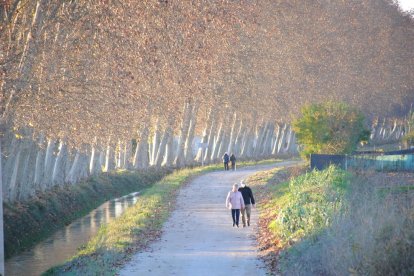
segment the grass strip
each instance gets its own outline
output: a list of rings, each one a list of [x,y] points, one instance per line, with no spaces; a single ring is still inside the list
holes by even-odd
[[[275,274],[278,270],[277,266],[278,256],[280,252],[303,238],[316,234],[329,224],[335,211],[339,209],[348,183],[348,174],[334,167],[321,171],[306,172],[306,168],[302,166],[295,166],[290,168],[278,168],[262,172],[250,177],[246,181],[253,189],[256,195],[260,212],[259,223],[259,233],[258,238],[260,253],[270,271]]]
[[[213,165],[179,170],[167,176],[152,186],[141,192],[140,198],[136,204],[125,211],[120,217],[101,227],[96,236],[89,241],[72,259],[62,265],[54,267],[47,271],[44,275],[114,275],[119,267],[128,257],[132,253],[143,248],[160,236],[162,225],[166,220],[171,212],[174,208],[178,188],[188,182],[190,178],[206,172],[222,169],[222,165]],[[274,159],[270,160],[239,162],[238,167],[254,165],[262,165],[275,163]]]

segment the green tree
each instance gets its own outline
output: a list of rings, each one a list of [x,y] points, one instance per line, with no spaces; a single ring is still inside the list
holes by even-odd
[[[368,140],[370,132],[364,125],[364,117],[362,113],[356,109],[349,106],[343,103],[339,103],[327,102],[328,103],[313,104],[303,107],[301,111],[301,117],[294,121],[293,126],[296,133],[297,139],[300,146],[301,155],[306,158],[313,153],[338,154],[350,153],[356,149],[358,143],[364,141]]]

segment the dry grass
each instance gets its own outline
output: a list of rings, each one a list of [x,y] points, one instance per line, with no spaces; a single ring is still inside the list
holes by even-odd
[[[407,173],[381,173],[369,172],[359,174],[350,187],[343,210],[334,219],[332,225],[323,232],[313,237],[308,237],[288,250],[281,258],[281,266],[285,275],[414,275],[414,269],[414,175]]]

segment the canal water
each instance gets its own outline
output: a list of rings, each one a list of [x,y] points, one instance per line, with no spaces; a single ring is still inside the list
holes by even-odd
[[[139,194],[137,192],[115,199],[106,202],[96,209],[92,211],[86,216],[79,219],[62,229],[56,232],[51,236],[30,249],[19,254],[5,261],[5,275],[10,276],[20,276],[39,275],[52,267],[62,263],[76,253],[78,248],[89,241],[97,232],[101,225],[107,223],[120,215],[129,207],[137,202]]]

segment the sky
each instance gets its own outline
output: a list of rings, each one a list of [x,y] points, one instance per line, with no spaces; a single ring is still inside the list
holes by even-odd
[[[412,10],[410,9],[414,9],[414,0],[398,0],[399,4],[402,9],[402,10],[407,11]]]

